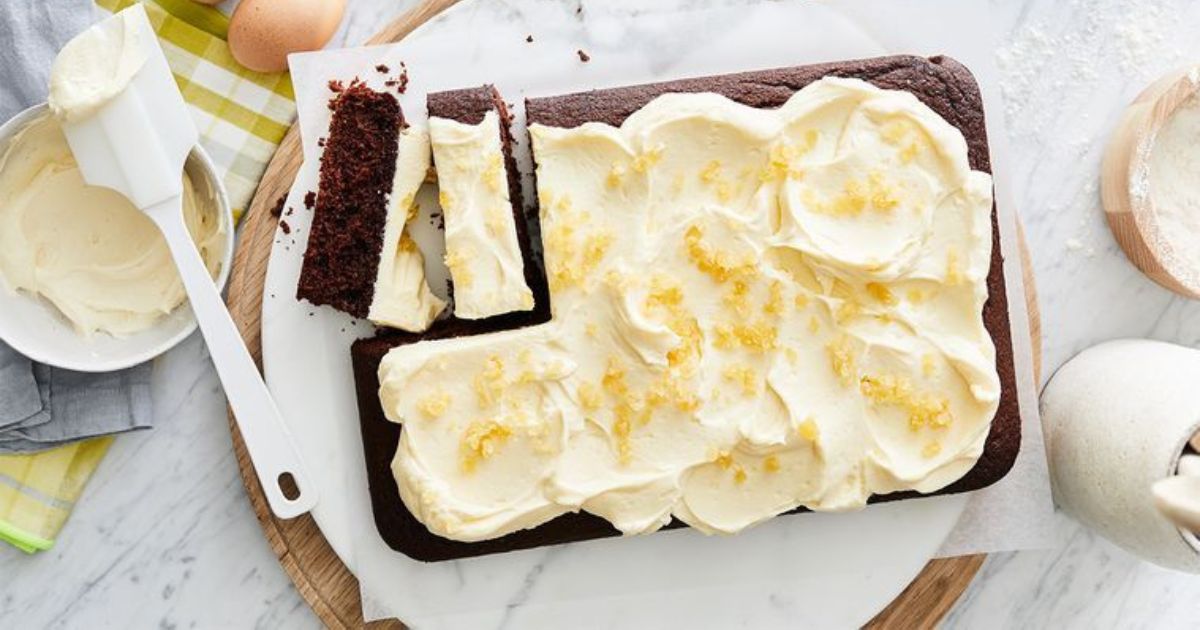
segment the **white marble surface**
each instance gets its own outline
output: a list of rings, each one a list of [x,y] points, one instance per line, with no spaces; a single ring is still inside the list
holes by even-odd
[[[218,384],[200,341],[193,338],[159,362],[155,373],[156,430],[118,439],[53,551],[33,557],[0,547],[0,627],[315,627],[319,625],[275,561],[245,497],[231,451]],[[992,0],[998,36],[997,48],[1009,104],[1006,111],[1013,148],[1010,164],[1020,188],[1018,203],[1028,231],[1041,295],[1047,374],[1082,347],[1118,336],[1144,336],[1200,346],[1200,306],[1172,296],[1143,278],[1125,260],[1104,225],[1095,185],[1103,142],[1124,105],[1151,77],[1188,61],[1200,61],[1200,4],[1186,0]],[[1200,619],[1200,580],[1145,564],[1062,518],[1059,549],[993,555],[947,622],[946,627],[1186,627]],[[413,0],[352,0],[338,42],[358,42]],[[706,0],[735,5],[748,0]]]

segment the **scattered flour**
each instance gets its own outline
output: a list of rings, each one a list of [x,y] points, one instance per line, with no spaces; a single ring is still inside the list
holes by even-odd
[[[1186,55],[1166,34],[1179,32],[1179,20],[1189,0],[1165,0],[1161,2],[1142,0],[1070,0],[1056,4],[1052,16],[1040,16],[1012,32],[995,54],[1006,104],[1006,116],[1010,128],[1019,133],[1039,134],[1052,124],[1053,107],[1046,107],[1048,93],[1092,93],[1111,68],[1127,79],[1147,79],[1179,64]]]
[[[1154,64],[1164,44],[1164,22],[1170,18],[1158,3],[1142,1],[1135,3],[1126,10],[1116,29],[1119,60],[1123,71],[1128,74],[1136,74],[1143,72],[1145,68]]]
[[[1179,65],[1197,48],[1182,25],[1197,15],[1195,0],[1064,0],[1053,3],[1038,3],[1022,16],[995,52],[1010,138],[1037,162],[1067,162],[1078,165],[1078,175],[1058,184],[1050,198],[1039,200],[1048,215],[1078,217],[1078,223],[1061,235],[1064,251],[1090,259],[1097,254],[1097,244],[1108,240],[1095,234],[1105,231],[1096,187],[1104,142],[1111,124],[1105,111],[1120,112],[1118,91],[1123,84],[1130,90]],[[1112,103],[1112,107],[1080,108],[1081,99]],[[1149,175],[1143,176],[1141,194],[1148,195]],[[1006,6],[1009,0],[992,0],[994,7]],[[1200,256],[1200,241],[1195,247]]]
[[[1091,222],[1093,215],[1089,213],[1081,215],[1077,223],[1074,235],[1066,239],[1064,244],[1068,251],[1080,254],[1088,258],[1094,257],[1097,252],[1094,239]],[[1065,211],[1065,208],[1058,211]]]

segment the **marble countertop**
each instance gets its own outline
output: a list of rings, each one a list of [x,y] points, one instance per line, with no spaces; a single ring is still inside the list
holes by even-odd
[[[0,545],[0,627],[319,627],[319,622],[289,582],[263,536],[243,490],[230,444],[222,395],[202,342],[195,336],[159,361],[154,374],[156,429],[118,439],[53,550],[33,557]],[[1140,275],[1126,260],[1104,224],[1096,183],[1104,143],[1125,104],[1158,74],[1200,58],[1200,3],[1182,0],[991,0],[997,31],[997,57],[1007,101],[1006,115],[1013,148],[1008,163],[1018,187],[1018,205],[1027,229],[1041,299],[1046,375],[1080,350],[1099,341],[1119,337],[1149,337],[1200,347],[1200,304],[1175,297]],[[945,627],[1185,627],[1200,619],[1200,580],[1141,562],[1063,517],[1059,524],[1060,545],[1053,550],[992,554],[970,589],[946,620]],[[354,0],[335,44],[360,42],[413,0]],[[707,3],[736,4],[747,0],[700,0]]]

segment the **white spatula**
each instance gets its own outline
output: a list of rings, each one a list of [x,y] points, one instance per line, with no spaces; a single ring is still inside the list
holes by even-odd
[[[199,139],[197,131],[141,4],[127,9],[136,15],[115,16],[93,28],[141,29],[141,37],[123,37],[126,44],[144,47],[145,62],[125,89],[93,113],[63,124],[64,132],[86,182],[112,189],[125,195],[157,224],[167,241],[195,315],[260,482],[276,517],[292,518],[311,510],[317,500],[316,490],[287,429],[214,284],[190,236],[182,214],[182,173],[186,158]],[[299,493],[283,491],[289,475]]]

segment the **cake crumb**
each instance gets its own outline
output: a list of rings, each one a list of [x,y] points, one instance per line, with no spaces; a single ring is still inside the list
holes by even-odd
[[[534,38],[531,34],[527,36],[525,40],[528,43],[532,43],[534,42]]]
[[[382,74],[387,74],[390,72],[390,68],[384,64],[379,64],[375,66],[376,71]]]
[[[307,209],[311,210],[315,207],[316,197],[316,193],[313,191],[308,191],[304,198],[304,204]]]
[[[291,232],[291,227],[286,220],[282,220],[279,222],[279,226],[285,235],[292,233]]]
[[[326,138],[324,137],[319,137],[317,143],[318,147],[324,148],[326,143]]]
[[[407,69],[402,64],[402,70],[400,74],[385,81],[385,86],[391,88],[395,88],[398,94],[402,94],[406,93],[409,81],[409,77]]]
[[[583,50],[578,48],[577,54],[581,62],[587,63],[591,59],[590,55]]]
[[[287,197],[286,193],[279,197],[275,203],[270,210],[270,214],[275,217],[280,217],[283,211],[284,206],[286,202]]]

